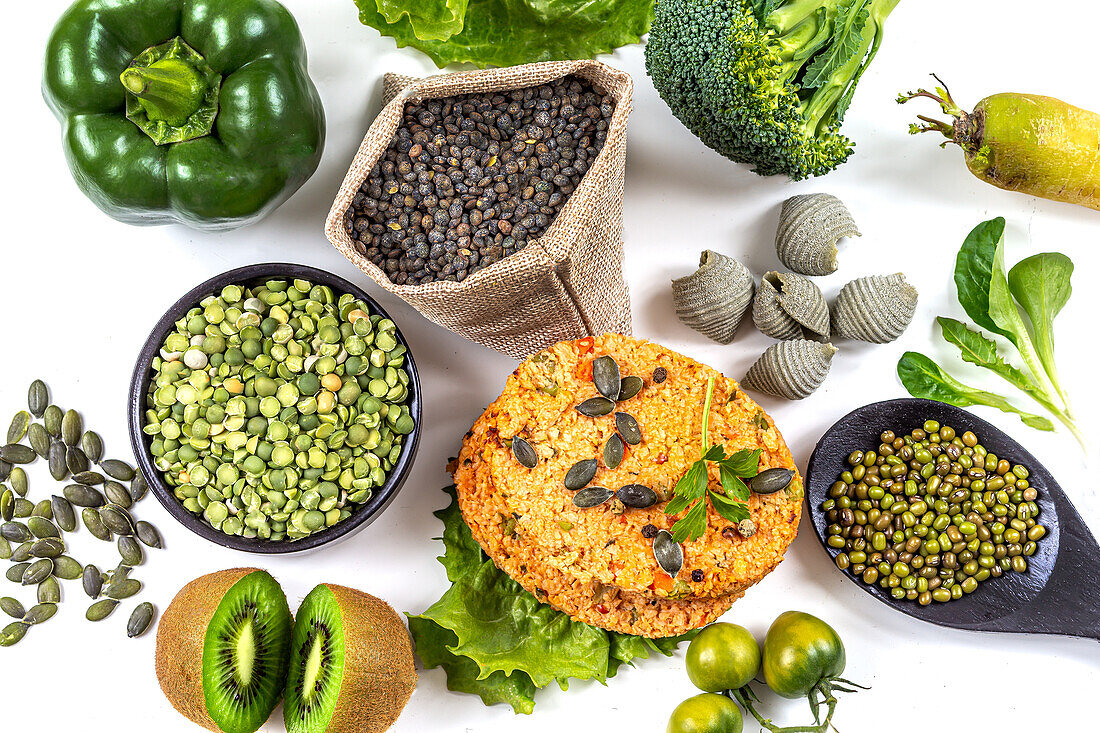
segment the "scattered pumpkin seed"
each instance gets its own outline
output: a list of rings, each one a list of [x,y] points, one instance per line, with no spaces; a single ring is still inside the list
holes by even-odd
[[[616,428],[619,433],[627,444],[632,445],[640,444],[642,440],[642,435],[637,420],[630,414],[623,412],[615,412],[615,418]]]
[[[80,484],[93,486],[97,485],[104,484],[107,479],[103,474],[93,470],[88,470],[75,473],[72,477],[73,481]]]
[[[25,636],[28,625],[20,621],[16,621],[3,628],[0,632],[0,646],[6,647],[11,646],[20,641]]]
[[[39,603],[28,610],[22,622],[32,625],[43,623],[53,617],[58,609],[56,603]]]
[[[31,540],[32,534],[26,525],[17,521],[8,521],[0,526],[0,536],[12,542],[25,542]]]
[[[598,392],[606,398],[612,400],[616,399],[620,392],[621,386],[621,378],[619,365],[612,356],[601,356],[592,361],[592,381]]]
[[[90,468],[90,463],[86,456],[80,448],[76,446],[69,446],[66,450],[66,466],[71,474],[76,474],[86,471]]]
[[[580,508],[589,508],[601,505],[613,497],[615,493],[604,487],[592,486],[578,491],[573,498],[573,503]]]
[[[133,500],[129,492],[121,483],[112,480],[106,482],[102,488],[109,502],[118,505],[124,509],[128,509],[133,505]]]
[[[14,518],[18,519],[30,517],[33,513],[35,507],[34,503],[26,499],[20,497],[15,499],[13,506],[13,514]]]
[[[28,426],[31,422],[31,416],[29,412],[25,411],[19,411],[14,415],[7,432],[7,442],[10,444],[20,442],[26,434]]]
[[[112,537],[112,533],[104,526],[100,518],[98,510],[94,508],[85,508],[82,512],[82,519],[85,526],[93,536],[104,541],[111,541]]]
[[[663,529],[658,531],[653,540],[653,554],[660,568],[674,579],[682,568],[684,557],[682,546],[673,540],[671,533]]]
[[[634,508],[647,508],[657,503],[658,499],[656,492],[649,487],[639,484],[631,484],[620,487],[616,493],[616,497],[626,506]]]
[[[20,466],[14,466],[11,471],[9,478],[12,490],[21,497],[26,497],[29,487],[28,477],[26,471]]]
[[[64,542],[59,538],[46,538],[34,542],[31,548],[31,554],[37,558],[56,558],[63,554],[66,548]]]
[[[53,495],[51,498],[52,511],[55,522],[60,529],[66,532],[73,532],[76,528],[76,516],[72,505],[64,496]]]
[[[80,445],[83,451],[90,461],[97,463],[103,458],[103,443],[101,438],[96,432],[88,430],[84,432],[80,441]]]
[[[42,420],[45,428],[50,436],[58,439],[61,435],[61,428],[64,416],[64,412],[57,405],[49,404],[44,412]]]
[[[148,485],[143,475],[139,472],[135,472],[135,475],[130,484],[129,490],[133,503],[137,503],[144,497],[148,490]]]
[[[575,409],[581,414],[590,417],[596,417],[608,415],[614,410],[615,403],[610,399],[603,397],[594,397],[585,400],[578,404]]]
[[[149,627],[152,621],[155,610],[152,604],[148,602],[142,602],[135,607],[127,623],[127,634],[129,638],[133,638],[141,636]]]
[[[38,585],[37,592],[37,600],[41,603],[59,603],[61,598],[60,585],[56,576],[52,576],[47,578]]]
[[[44,499],[35,504],[30,516],[37,518],[42,518],[53,521],[52,503],[48,500]]]
[[[142,587],[142,583],[134,579],[127,578],[119,580],[113,578],[111,584],[106,587],[105,594],[109,599],[122,600],[131,597],[140,591]]]
[[[11,561],[16,563],[28,561],[33,557],[32,550],[34,543],[35,542],[29,541],[21,544],[12,552]]]
[[[83,422],[81,416],[76,410],[70,409],[64,413],[61,424],[61,438],[65,445],[70,446],[76,446],[79,442],[83,432]]]
[[[8,559],[12,557],[12,552],[10,544],[6,538],[0,537],[0,559]]]
[[[18,562],[17,564],[11,565],[5,573],[5,577],[12,582],[21,582],[23,575],[30,564],[29,562]]]
[[[132,518],[126,510],[114,504],[108,504],[99,510],[100,519],[105,527],[112,532],[118,535],[133,535],[135,531],[134,524]]]
[[[147,521],[138,521],[135,526],[136,534],[137,538],[144,544],[149,547],[156,549],[161,549],[163,545],[162,539],[156,527]]]
[[[103,576],[99,569],[93,564],[88,564],[84,569],[82,579],[82,585],[85,592],[92,600],[97,599],[101,591],[103,583]]]
[[[50,438],[44,427],[38,423],[32,423],[28,428],[27,435],[30,446],[40,458],[47,459],[49,455],[50,443]]]
[[[11,489],[5,487],[0,494],[0,518],[5,522],[11,521],[14,517],[14,512],[15,494]]]
[[[640,377],[634,376],[627,376],[622,379],[620,392],[617,398],[618,402],[626,401],[632,398],[638,394],[644,386],[644,382]]]
[[[98,490],[94,488],[80,484],[69,484],[63,488],[64,497],[76,506],[91,508],[97,508],[102,506],[107,503],[102,493]]]
[[[52,558],[41,558],[29,564],[25,570],[21,579],[21,584],[25,586],[30,585],[35,585],[51,575],[54,567]]]
[[[7,480],[13,468],[11,464],[4,461],[0,459],[0,482]]]
[[[0,609],[9,616],[15,618],[20,619],[24,616],[26,612],[22,604],[16,599],[12,597],[0,597]]]
[[[41,379],[35,379],[30,385],[28,392],[28,403],[29,411],[37,418],[42,418],[49,402],[49,393],[46,385]]]
[[[123,560],[112,570],[104,573],[104,583],[110,583],[119,582],[128,579],[133,568],[125,563]]]
[[[564,479],[564,484],[567,489],[574,490],[578,490],[584,488],[595,476],[598,466],[597,458],[580,460],[572,466],[568,471]]]
[[[512,437],[511,446],[513,454],[518,463],[522,466],[529,469],[534,468],[538,462],[538,457],[536,452],[529,442],[518,436]]]
[[[763,470],[747,481],[751,490],[758,494],[771,494],[786,488],[790,484],[796,472],[788,468],[777,467]]]
[[[59,578],[65,580],[72,580],[81,577],[83,572],[83,568],[79,562],[70,556],[64,555],[60,555],[54,559],[54,575]]]
[[[58,481],[64,480],[69,472],[66,461],[66,450],[64,445],[60,443],[52,443],[49,449],[48,460],[49,470],[53,478]]]
[[[119,481],[127,482],[133,479],[135,472],[133,468],[127,463],[123,461],[115,459],[106,459],[99,462],[99,466],[105,474]]]
[[[118,605],[119,601],[112,599],[102,599],[90,605],[86,613],[86,617],[89,621],[96,622],[100,621],[110,616]]]
[[[617,433],[613,433],[606,442],[602,454],[604,463],[607,468],[614,469],[618,467],[623,459],[625,446],[621,437]]]
[[[15,465],[32,463],[38,457],[30,447],[17,443],[8,443],[0,448],[0,459],[7,463]]]
[[[34,536],[40,539],[53,538],[60,538],[60,532],[54,523],[45,517],[36,515],[29,518],[27,524],[29,529]],[[46,507],[50,506],[47,500]]]
[[[144,559],[144,553],[140,545],[133,537],[127,536],[122,536],[118,538],[117,548],[121,558],[127,565],[134,566],[140,565]]]

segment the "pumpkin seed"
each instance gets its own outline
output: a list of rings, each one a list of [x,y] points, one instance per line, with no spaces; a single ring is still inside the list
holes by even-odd
[[[61,425],[64,417],[64,413],[58,405],[49,404],[44,412],[42,420],[45,428],[50,436],[55,438],[59,438],[61,434]]]
[[[49,449],[48,460],[49,470],[53,478],[58,481],[64,480],[68,474],[68,470],[66,462],[66,451],[64,445],[60,443],[52,443]]]
[[[0,482],[6,481],[9,477],[13,468],[11,464],[4,461],[0,460]]]
[[[626,506],[634,508],[647,508],[657,503],[658,498],[656,492],[652,489],[646,486],[639,484],[631,484],[620,487],[616,493],[616,497]]]
[[[579,490],[573,497],[573,503],[580,508],[591,508],[603,504],[614,496],[615,493],[604,487],[593,486]]]
[[[135,526],[136,534],[137,538],[145,545],[152,548],[159,549],[163,547],[163,542],[158,530],[150,523],[146,521],[138,521]]]
[[[103,485],[103,490],[109,502],[118,505],[125,509],[129,509],[133,505],[133,500],[128,490],[120,483],[116,481],[108,481]]]
[[[133,535],[135,531],[134,523],[128,512],[124,509],[114,504],[108,504],[99,510],[100,518],[106,528],[112,532],[119,535]]]
[[[10,566],[4,576],[11,582],[21,582],[23,575],[31,564],[28,562],[20,562]]]
[[[71,477],[73,481],[80,484],[93,486],[105,483],[106,479],[102,474],[93,470],[86,470],[75,474]]]
[[[23,498],[16,498],[13,505],[13,516],[17,519],[30,517],[33,513],[35,507],[34,503]]]
[[[592,361],[592,380],[598,392],[607,399],[614,400],[619,395],[621,387],[621,378],[619,364],[610,356],[601,356]]]
[[[28,477],[26,471],[20,466],[14,466],[11,471],[9,478],[11,485],[13,491],[21,497],[26,497],[29,487]]]
[[[32,548],[35,542],[29,541],[21,544],[12,552],[11,559],[12,562],[23,562],[28,561],[33,557]]]
[[[82,585],[85,592],[88,596],[94,600],[99,596],[103,583],[103,576],[99,569],[93,564],[89,564],[84,568],[82,580]]]
[[[54,567],[52,558],[41,558],[29,564],[25,570],[21,579],[22,586],[35,585],[51,575]]]
[[[75,446],[79,443],[83,430],[83,424],[81,416],[77,411],[70,409],[64,413],[61,424],[61,438],[65,445],[70,446]]]
[[[148,602],[142,602],[135,607],[127,623],[127,634],[129,638],[133,638],[141,636],[149,627],[152,621],[154,613],[154,608],[152,604]]]
[[[0,518],[5,522],[11,521],[14,517],[14,512],[15,494],[11,489],[5,487],[0,494]]]
[[[37,456],[33,450],[28,446],[17,443],[9,443],[0,448],[0,460],[10,464],[28,464],[36,460]]]
[[[94,488],[80,484],[69,484],[63,488],[64,497],[74,505],[82,507],[97,508],[106,504],[106,500],[101,492]]]
[[[32,625],[43,623],[53,617],[58,609],[56,603],[39,603],[28,610],[22,622]]]
[[[12,552],[10,544],[6,538],[0,537],[0,559],[8,559],[12,557]]]
[[[42,418],[49,402],[49,393],[46,385],[41,379],[35,379],[30,385],[28,392],[28,406],[31,413],[37,418]]]
[[[771,494],[787,487],[795,476],[795,471],[788,468],[777,467],[762,471],[748,481],[749,487],[755,494]]]
[[[119,602],[113,599],[102,599],[90,605],[86,613],[86,617],[89,621],[96,622],[104,619],[111,615]]]
[[[20,621],[16,621],[3,628],[0,632],[0,646],[6,647],[11,646],[20,641],[25,636],[28,625]]]
[[[44,427],[38,423],[32,423],[28,428],[27,435],[30,446],[40,458],[47,459],[49,454],[50,440],[49,436]]]
[[[598,467],[596,458],[594,458],[582,460],[576,463],[568,470],[564,480],[564,484],[567,489],[574,490],[578,490],[583,488],[591,482],[595,475]]]
[[[138,580],[126,578],[127,579],[115,580],[113,579],[111,584],[105,589],[105,595],[109,598],[117,600],[122,600],[131,597],[140,591],[142,587],[142,583]]]
[[[616,412],[615,417],[616,429],[628,445],[637,445],[641,443],[642,439],[642,435],[637,420],[630,414],[623,412]]]
[[[37,596],[39,603],[59,603],[61,598],[60,585],[55,575],[47,578],[38,585]]]
[[[41,558],[48,558],[52,559],[60,556],[65,550],[64,542],[58,538],[47,538],[36,541],[31,548],[31,553],[34,557]]]
[[[54,559],[54,575],[59,578],[65,580],[72,580],[81,577],[83,572],[83,568],[80,563],[70,556],[64,555],[60,555]]]
[[[619,402],[629,400],[638,394],[644,386],[644,381],[639,377],[633,375],[622,378],[620,391],[617,398]]]
[[[0,609],[9,616],[15,618],[20,619],[24,616],[26,612],[22,604],[16,599],[12,597],[0,597]]]
[[[91,534],[97,538],[104,541],[111,541],[112,537],[112,533],[104,526],[100,518],[98,510],[94,508],[85,508],[82,512],[82,519],[84,524]]]
[[[9,521],[0,526],[0,536],[12,542],[25,542],[31,540],[32,534],[25,524],[17,521]]]
[[[622,439],[617,433],[613,433],[606,442],[602,452],[604,465],[610,469],[614,469],[618,467],[622,461],[624,454],[625,445]]]
[[[575,409],[581,414],[590,417],[596,417],[608,415],[614,410],[615,403],[611,400],[603,397],[594,397],[585,400],[578,404]]]
[[[66,466],[71,474],[77,474],[86,471],[90,468],[90,463],[86,456],[80,448],[76,446],[71,446],[66,449]]]
[[[109,584],[118,582],[128,579],[133,568],[122,561],[112,570],[104,573],[104,582]]]
[[[52,521],[41,516],[32,516],[27,520],[28,527],[32,534],[39,539],[54,538],[60,537],[60,532]],[[45,506],[50,506],[48,502]]]
[[[144,477],[140,472],[136,472],[134,477],[130,484],[129,491],[133,502],[137,503],[144,497],[148,490],[148,485]]]
[[[14,443],[19,443],[26,434],[27,429],[31,421],[31,416],[29,412],[25,411],[19,411],[14,415],[7,432],[7,441],[9,444]]]
[[[127,482],[132,480],[135,473],[134,468],[127,463],[123,461],[115,459],[107,459],[99,462],[99,467],[109,476],[119,481]]]
[[[43,518],[47,520],[53,520],[52,504],[49,500],[43,499],[35,504],[31,516],[35,518]]]
[[[673,540],[672,535],[666,530],[659,530],[653,541],[653,554],[660,568],[669,575],[675,578],[682,568],[684,559],[683,548]]]
[[[517,461],[522,466],[530,469],[535,467],[538,462],[538,457],[536,452],[531,444],[518,436],[514,436],[511,442],[511,448],[514,456]]]
[[[122,536],[118,538],[117,548],[121,558],[127,565],[134,566],[140,565],[144,559],[144,553],[140,545],[133,537],[127,536]]]
[[[51,501],[54,520],[58,527],[65,532],[73,532],[76,528],[76,516],[72,505],[68,500],[61,496],[53,495]]]
[[[91,462],[98,463],[103,456],[103,443],[101,438],[96,432],[88,430],[84,432],[81,438],[80,445],[83,451]]]

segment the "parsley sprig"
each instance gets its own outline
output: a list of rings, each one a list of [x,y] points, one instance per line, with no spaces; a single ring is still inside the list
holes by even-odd
[[[687,513],[672,526],[672,537],[677,542],[697,539],[705,532],[707,497],[717,513],[734,524],[750,517],[746,503],[750,495],[750,489],[743,479],[753,477],[758,473],[761,450],[742,449],[728,455],[722,445],[708,445],[708,423],[714,388],[714,377],[709,377],[702,421],[701,456],[676,483],[673,492],[674,496],[664,510],[666,514],[675,515],[687,509]],[[708,462],[718,465],[722,491],[708,489]]]

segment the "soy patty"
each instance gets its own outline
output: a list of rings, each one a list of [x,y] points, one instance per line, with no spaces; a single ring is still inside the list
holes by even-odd
[[[495,563],[535,594],[578,619],[611,629],[650,636],[672,635],[708,622],[778,564],[796,533],[803,489],[798,472],[786,490],[767,496],[753,495],[748,505],[757,533],[744,539],[728,521],[709,510],[705,535],[684,545],[685,564],[675,579],[663,572],[653,557],[651,536],[656,529],[669,529],[678,517],[663,514],[676,482],[700,455],[701,419],[708,376],[716,377],[710,420],[710,441],[724,445],[727,451],[761,448],[761,468],[794,466],[790,453],[770,418],[732,382],[708,367],[658,345],[611,333],[599,338],[559,343],[522,363],[509,379],[503,393],[474,424],[453,467],[460,505],[475,537]],[[615,489],[626,484],[642,484],[656,490],[659,502],[646,509],[627,508],[614,501],[588,509],[578,508],[562,479],[575,462],[597,456],[615,429],[614,416],[588,417],[577,412],[576,405],[598,394],[591,378],[591,362],[602,355],[612,355],[624,375],[640,376],[645,384],[636,397],[617,403],[615,410],[631,414],[641,427],[642,442],[629,447],[621,464],[613,470],[601,463],[591,484]],[[524,468],[511,452],[511,438],[518,436],[531,444],[539,458],[534,468]],[[719,487],[717,472],[711,469],[711,488]]]

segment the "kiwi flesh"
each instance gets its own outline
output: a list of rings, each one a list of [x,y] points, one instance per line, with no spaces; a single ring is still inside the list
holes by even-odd
[[[157,634],[156,669],[163,692],[176,709],[191,720],[211,730],[227,733],[252,733],[266,721],[281,697],[287,667],[288,647],[292,619],[284,592],[268,572],[253,568],[237,568],[200,577],[183,588],[162,615]]]
[[[415,687],[417,681],[410,638],[402,619],[387,603],[371,595],[338,585],[322,584],[313,589],[302,602],[293,628],[284,702],[284,720],[288,733],[379,733],[390,727],[400,714]]]

